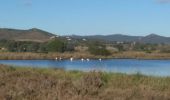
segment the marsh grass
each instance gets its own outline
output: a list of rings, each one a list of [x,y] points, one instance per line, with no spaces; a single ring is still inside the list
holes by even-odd
[[[33,60],[40,59],[55,59],[57,57],[62,57],[64,59],[69,59],[70,57],[74,57],[76,59],[87,58],[94,59],[103,58],[101,59],[117,58],[124,58],[141,59],[170,59],[170,53],[161,53],[157,52],[149,53],[142,52],[130,51],[124,51],[126,52],[121,52],[113,53],[107,56],[101,56],[93,55],[88,52],[72,52],[56,53],[39,53],[23,52],[0,52],[0,59],[3,60],[30,60],[35,59]]]
[[[73,71],[66,71],[62,69],[44,68],[17,67],[12,67],[8,66],[0,65],[0,99],[3,100],[170,100],[170,77],[157,77],[145,76],[138,73],[133,75],[129,75],[117,73],[96,72],[96,71],[89,72]]]

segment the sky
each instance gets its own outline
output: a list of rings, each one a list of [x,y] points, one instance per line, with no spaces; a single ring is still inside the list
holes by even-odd
[[[37,28],[60,35],[99,35],[118,34],[133,35],[137,36],[138,35],[142,36],[147,35],[153,33],[160,35],[166,36],[170,36],[170,0],[0,0],[0,27],[3,28],[27,29],[33,28]]]

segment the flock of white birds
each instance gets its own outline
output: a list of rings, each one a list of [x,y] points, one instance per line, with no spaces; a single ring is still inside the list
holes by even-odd
[[[81,58],[81,61],[84,62],[85,61],[89,62],[90,60],[88,57],[87,59]],[[64,59],[60,57],[58,59],[56,56],[55,60],[59,60],[59,61]],[[70,61],[73,61],[75,59],[72,57],[71,56]],[[102,59],[100,58],[97,60],[102,61]]]

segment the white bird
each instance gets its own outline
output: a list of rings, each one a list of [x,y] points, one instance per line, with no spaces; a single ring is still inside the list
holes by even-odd
[[[60,59],[61,60],[62,60],[61,56]]]
[[[55,59],[56,60],[58,60],[57,56]]]
[[[73,58],[71,56],[70,61],[73,61]]]
[[[101,59],[100,57],[99,61],[103,60]]]
[[[84,60],[82,57],[81,61],[83,62]]]
[[[87,58],[86,60],[89,61],[91,60]]]

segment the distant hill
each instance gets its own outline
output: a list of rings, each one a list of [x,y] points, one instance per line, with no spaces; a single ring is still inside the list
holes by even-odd
[[[166,37],[155,34],[151,34],[149,35],[148,35],[144,37],[141,38],[140,42],[147,43],[161,43],[170,44],[170,37]]]
[[[101,36],[103,35],[97,36],[90,36],[92,37],[88,36],[87,38],[91,38],[95,39],[95,38],[107,41],[136,41],[140,38],[142,37],[138,36],[131,36],[119,34],[115,34],[113,35],[109,35]]]
[[[133,42],[150,43],[161,43],[170,44],[170,37],[168,37],[160,36],[156,34],[152,34],[145,36],[133,36],[118,34],[114,34],[112,35],[99,35],[83,36],[73,35],[69,36],[70,37],[74,39],[79,39],[96,40],[110,42],[116,42],[114,41],[123,42]],[[4,28],[0,28],[0,40],[4,39],[8,40],[25,41],[32,41],[41,42],[48,41],[51,37],[55,36],[54,34],[35,28],[34,28],[26,30],[12,29]],[[61,36],[64,38],[68,36]]]
[[[55,35],[48,32],[35,28],[30,29],[26,30],[12,29],[4,28],[0,28],[0,40],[4,39],[9,40],[24,41],[33,41],[42,42],[46,41],[50,39],[50,37],[54,36]]]
[[[157,35],[156,34],[152,34],[145,36],[131,36],[119,34],[116,34],[112,35],[101,35],[85,36],[79,36],[75,35],[69,36],[76,39],[82,39],[84,38],[90,40],[98,40],[112,42],[116,41],[123,42],[134,42],[149,43],[161,43],[170,44],[170,37],[166,37]]]

